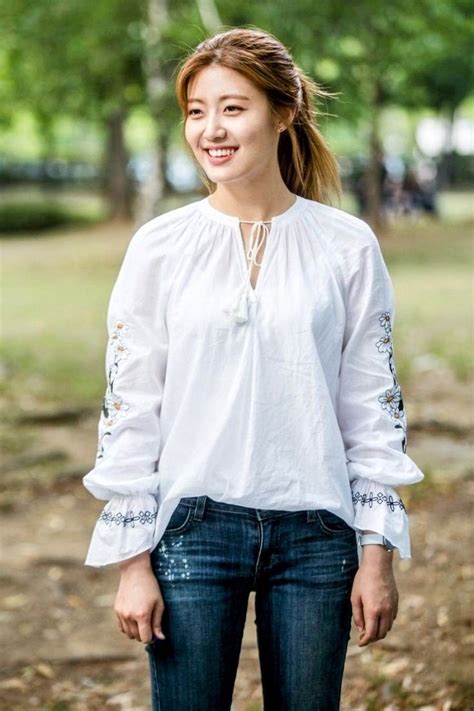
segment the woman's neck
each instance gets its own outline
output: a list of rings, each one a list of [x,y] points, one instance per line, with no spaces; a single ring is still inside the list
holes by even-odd
[[[211,206],[229,215],[237,216],[243,220],[255,220],[270,221],[272,217],[285,211],[295,202],[294,194],[283,184],[278,190],[258,191],[244,189],[236,190],[218,186],[215,192],[210,195],[209,202]]]

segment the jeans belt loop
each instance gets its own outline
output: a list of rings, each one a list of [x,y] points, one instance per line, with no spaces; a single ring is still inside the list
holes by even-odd
[[[204,515],[207,497],[204,495],[197,498],[194,515],[194,520],[202,521]]]

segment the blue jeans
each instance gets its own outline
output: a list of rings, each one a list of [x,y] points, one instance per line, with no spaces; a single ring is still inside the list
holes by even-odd
[[[228,711],[231,706],[250,592],[255,591],[255,619],[265,711],[335,711],[340,708],[341,685],[351,627],[352,609],[350,601],[353,580],[358,568],[356,532],[339,517],[325,510],[284,511],[256,509],[219,502],[205,496],[181,498],[158,545],[151,553],[151,564],[162,593],[165,607],[161,625],[167,640],[155,639],[145,646],[149,660],[153,711]]]

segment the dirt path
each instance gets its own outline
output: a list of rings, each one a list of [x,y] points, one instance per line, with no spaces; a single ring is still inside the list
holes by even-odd
[[[0,684],[0,704],[3,709],[104,709],[149,709],[149,692],[146,655],[141,644],[130,641],[118,632],[112,609],[118,574],[112,570],[95,570],[82,565],[85,545],[97,511],[80,485],[75,484],[25,503],[24,509],[3,516],[1,620],[2,624],[3,665]],[[468,520],[472,510],[468,495],[474,493],[474,478],[456,483],[449,492],[411,514],[413,560],[395,562],[400,593],[400,609],[394,628],[384,640],[365,648],[357,647],[354,627],[348,655],[342,709],[354,711],[413,709],[469,710],[470,667],[468,651],[474,641],[469,602],[472,593],[473,567],[465,558],[469,540]],[[259,710],[261,695],[253,619],[253,596],[251,600],[235,692],[235,711]]]
[[[75,425],[42,426],[32,439],[35,455],[62,452],[66,465],[60,462],[51,467],[32,464],[9,471],[7,466],[2,476],[0,562],[0,610],[2,657],[0,676],[0,708],[10,711],[37,708],[47,711],[150,710],[147,655],[141,643],[131,641],[118,631],[113,606],[119,573],[113,568],[93,569],[82,565],[92,529],[103,504],[94,500],[82,485],[80,477],[85,472],[84,461],[94,449],[97,422],[94,415]],[[403,711],[410,708],[426,711],[468,711],[474,707],[471,667],[474,636],[471,617],[474,568],[468,544],[472,542],[472,499],[474,479],[466,436],[419,431],[415,422],[456,417],[457,425],[470,426],[465,388],[459,387],[456,407],[447,410],[438,386],[436,393],[438,411],[420,394],[420,408],[411,397],[416,413],[408,414],[414,430],[411,454],[416,461],[426,461],[426,452],[433,452],[438,468],[433,467],[427,485],[408,501],[413,560],[401,561],[395,555],[395,569],[400,595],[399,615],[387,638],[364,648],[358,648],[355,626],[349,648],[343,690],[342,711]],[[259,711],[262,707],[254,621],[254,599],[251,595],[232,711]],[[21,429],[27,439],[28,427]]]

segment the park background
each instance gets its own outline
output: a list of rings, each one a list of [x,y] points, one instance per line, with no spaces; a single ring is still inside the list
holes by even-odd
[[[0,235],[2,279],[2,351],[0,363],[2,415],[0,599],[1,643],[0,704],[3,709],[41,708],[47,710],[150,709],[147,661],[143,647],[119,633],[112,608],[118,581],[117,568],[92,569],[83,565],[90,535],[102,506],[82,486],[81,477],[93,466],[101,402],[105,387],[106,304],[131,234],[149,218],[206,195],[184,145],[174,86],[176,67],[186,53],[209,34],[236,26],[266,29],[286,44],[303,70],[336,96],[319,105],[319,126],[338,159],[345,191],[340,207],[367,220],[376,231],[396,290],[394,337],[397,371],[407,408],[408,452],[426,475],[421,485],[398,488],[409,512],[413,559],[393,562],[401,599],[398,616],[386,639],[359,649],[355,627],[349,647],[341,707],[343,711],[466,710],[474,705],[472,682],[472,599],[474,564],[469,552],[472,535],[470,495],[474,489],[472,458],[472,186],[474,179],[474,88],[470,54],[474,32],[468,2],[457,0],[323,2],[300,0],[254,4],[245,0],[136,0],[20,0],[0,4]],[[262,703],[251,598],[232,711],[260,711]]]

